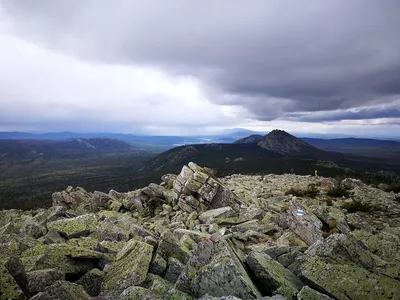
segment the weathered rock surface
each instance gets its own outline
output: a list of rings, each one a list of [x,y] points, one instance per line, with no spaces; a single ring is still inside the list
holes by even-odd
[[[98,221],[96,216],[92,214],[88,214],[86,215],[82,215],[74,218],[68,219],[62,219],[55,221],[47,223],[47,228],[57,230],[60,234],[69,238],[84,236],[86,236],[95,231]]]
[[[54,269],[45,269],[34,271],[28,272],[27,274],[27,278],[29,285],[29,290],[31,295],[35,295],[40,292],[44,291],[47,287],[52,285],[55,282],[59,280],[63,280],[65,279],[65,275],[57,269],[53,268]]]
[[[231,295],[246,299],[255,299],[262,296],[252,281],[232,248],[227,241],[222,240],[214,244],[211,240],[206,240],[198,244],[194,251],[193,255],[176,283],[177,288],[185,292],[194,297],[200,297],[207,293],[212,296],[218,296]]]
[[[82,286],[81,286],[77,284],[65,281],[57,281],[45,289],[45,293],[47,293],[51,300],[52,299],[64,300],[83,299],[89,299],[90,297],[85,291]]]
[[[97,296],[100,294],[101,290],[101,285],[103,280],[105,276],[105,272],[98,269],[92,269],[80,278],[76,283],[82,286],[87,293],[91,296]]]
[[[101,292],[105,295],[116,296],[120,295],[123,291],[131,286],[139,285],[145,281],[151,260],[152,256],[153,247],[145,243],[132,239],[118,252],[116,260],[108,271],[102,283]]]
[[[178,202],[181,209],[190,213],[194,211],[201,211],[207,208],[216,208],[229,207],[238,212],[241,204],[240,199],[218,180],[214,177],[204,168],[200,167],[191,161],[187,166],[185,165],[173,183],[174,197],[174,201]]]
[[[286,269],[279,263],[266,254],[261,252],[251,252],[246,259],[246,263],[250,268],[260,283],[259,287],[262,287],[265,294],[280,294],[290,299],[296,296],[301,289],[303,284],[293,273]]]

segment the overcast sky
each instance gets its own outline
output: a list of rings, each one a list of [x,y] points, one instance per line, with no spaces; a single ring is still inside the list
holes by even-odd
[[[306,1],[230,0],[148,0],[144,1],[122,0],[115,1],[97,0],[74,1],[66,0],[0,0],[0,131],[29,131],[33,132],[62,131],[143,133],[160,134],[197,134],[237,127],[263,131],[279,128],[290,132],[341,133],[352,135],[381,136],[400,136],[400,0],[310,0]]]

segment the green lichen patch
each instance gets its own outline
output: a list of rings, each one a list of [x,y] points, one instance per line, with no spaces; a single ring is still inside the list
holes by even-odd
[[[285,296],[289,299],[295,297],[301,288],[302,288],[303,284],[294,274],[287,269],[282,266],[281,264],[274,260],[268,255],[262,252],[251,252],[247,258],[246,263],[250,268],[265,288],[268,289],[267,293],[276,293]]]
[[[99,261],[106,259],[104,254],[95,251],[66,244],[51,244],[49,245],[39,245],[27,250],[22,253],[22,260],[27,271],[51,268],[56,268],[65,273],[77,273],[86,272],[95,267]]]
[[[93,214],[88,214],[86,215],[82,215],[74,218],[68,219],[61,219],[47,224],[48,229],[54,229],[70,238],[85,236],[89,235],[91,232],[95,231],[96,227],[98,223],[97,217]]]
[[[50,297],[50,299],[65,300],[80,299],[84,300],[86,299],[90,299],[90,297],[83,288],[83,287],[77,284],[65,281],[55,281],[51,286],[46,288],[46,292]]]
[[[72,246],[77,247],[84,248],[92,250],[98,250],[99,248],[99,244],[98,240],[95,239],[90,237],[83,237],[81,238],[75,238],[68,240],[68,242],[67,243]]]
[[[102,292],[104,295],[117,296],[130,286],[139,285],[145,281],[152,257],[153,248],[151,245],[132,239],[127,244],[117,255],[117,260],[113,263],[102,284]]]
[[[0,265],[0,299],[3,300],[10,300],[8,299],[17,300],[22,300],[26,299],[26,298],[21,289],[15,280],[6,268],[1,262]]]
[[[304,286],[297,296],[298,298],[298,300],[332,300],[332,298],[313,289],[307,286]]]
[[[356,266],[341,264],[333,264],[327,263],[318,257],[314,257],[305,262],[302,266],[301,271],[301,275],[318,287],[329,294],[339,299],[396,299],[400,298],[400,286],[397,280],[394,280],[388,277],[371,273],[365,269]]]

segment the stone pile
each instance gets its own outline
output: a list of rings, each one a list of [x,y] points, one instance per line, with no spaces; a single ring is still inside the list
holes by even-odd
[[[325,193],[337,184],[330,178],[290,175],[249,176],[237,174],[218,179],[206,168],[190,163],[177,175],[165,174],[160,185],[155,184],[123,194],[112,190],[108,194],[97,191],[90,193],[79,187],[53,193],[53,208],[30,211],[12,210],[0,211],[0,299],[204,299],[391,299],[400,299],[400,195],[388,193],[347,177],[342,184],[352,191],[349,198],[331,198]],[[294,196],[286,192],[291,188],[306,189],[311,183],[319,192],[314,198]]]

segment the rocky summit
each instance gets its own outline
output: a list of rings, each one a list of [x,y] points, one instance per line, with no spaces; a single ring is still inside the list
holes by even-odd
[[[108,193],[90,192],[78,187],[54,193],[52,208],[28,211],[16,210],[4,210],[0,212],[0,299],[149,299],[281,299],[317,300],[328,299],[400,299],[400,194],[389,193],[351,178],[337,179],[316,176],[280,175],[253,176],[236,174],[222,178],[215,178],[210,169],[191,163],[182,167],[180,174],[165,174],[158,185],[153,183],[143,188],[125,193],[112,190]]]

